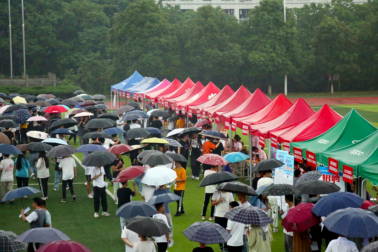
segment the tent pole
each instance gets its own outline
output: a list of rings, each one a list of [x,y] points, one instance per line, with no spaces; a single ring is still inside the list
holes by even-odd
[[[229,129],[229,134],[230,148],[230,152],[232,152],[232,131],[230,126]]]
[[[249,165],[250,173],[249,171],[250,186],[252,186],[252,160],[253,162],[252,157],[252,136],[249,132],[249,161],[250,159]]]
[[[268,140],[268,159],[271,159],[271,141],[269,137]]]
[[[110,92],[111,103],[111,107],[110,105],[111,109],[112,110],[113,110],[113,106],[112,101],[113,100],[112,93],[112,89]]]

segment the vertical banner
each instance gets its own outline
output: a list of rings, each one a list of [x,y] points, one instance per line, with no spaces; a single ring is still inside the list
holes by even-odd
[[[290,150],[290,142],[286,141],[284,141],[283,144],[283,148],[284,150],[289,152]]]
[[[225,118],[225,128],[227,131],[230,127],[230,118]]]
[[[294,157],[290,155],[289,155],[287,151],[280,150],[276,150],[276,159],[284,163],[285,164],[281,167],[274,169],[274,183],[277,184],[284,184],[293,185],[294,175]],[[282,207],[283,211],[287,209],[287,205],[284,200],[284,196],[278,196],[276,197],[278,206]]]
[[[343,165],[343,181],[344,181],[350,184],[353,184],[353,168],[349,166]]]
[[[127,97],[126,96],[125,93],[127,92],[123,91],[123,98]]]
[[[260,146],[264,148],[265,146],[265,137],[261,135],[259,137],[259,142]]]
[[[188,117],[191,118],[192,118],[193,112],[194,111],[190,108],[188,108]]]
[[[302,149],[301,149],[294,147],[293,146],[293,150],[294,160],[298,162],[303,163],[303,156]]]
[[[179,109],[180,108],[176,107],[176,115],[179,115]]]
[[[271,140],[271,145],[272,147],[277,149],[277,137],[273,135],[272,134],[270,138]]]
[[[345,183],[343,182],[343,178],[342,173],[340,173],[336,175],[332,173],[329,172],[329,167],[318,167],[317,170],[321,172],[321,176],[319,180],[331,182],[339,186],[340,188],[340,192],[346,191],[345,190]]]
[[[237,124],[235,121],[232,121],[231,126],[232,131],[236,132]],[[247,132],[248,134],[248,131]]]
[[[248,135],[249,131],[249,126],[250,125],[244,124],[242,126],[242,135]]]
[[[218,124],[220,123],[219,115],[215,115],[215,123]],[[228,128],[225,127],[225,129],[229,130],[228,129],[230,128],[226,127]]]
[[[316,156],[315,153],[311,152],[307,150],[306,151],[307,165],[311,167],[312,168],[316,168],[317,166],[316,160]]]
[[[114,90],[113,93],[114,91],[114,96],[115,96],[117,92],[115,88]]]
[[[186,114],[186,110],[184,105],[183,107],[181,107],[182,114]]]
[[[335,174],[333,175],[337,175],[339,174],[338,165],[339,167],[338,160],[334,159],[330,157],[329,158],[328,163],[329,167],[328,168],[330,173]]]
[[[122,96],[122,91],[120,89],[119,94],[119,98],[123,97]]]
[[[126,97],[126,99],[130,99],[130,94],[131,93],[127,92]]]

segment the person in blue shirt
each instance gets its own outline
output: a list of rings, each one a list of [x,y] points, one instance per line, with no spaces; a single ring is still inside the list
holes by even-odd
[[[19,154],[17,158],[16,158],[14,162],[14,166],[16,167],[16,174],[15,172],[17,183],[17,188],[25,187],[28,186],[29,178],[29,171],[30,165],[29,161],[25,156],[25,152],[22,153],[24,154]]]

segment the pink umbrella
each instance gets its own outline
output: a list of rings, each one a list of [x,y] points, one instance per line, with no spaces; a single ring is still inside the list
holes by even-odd
[[[202,126],[210,124],[210,121],[207,119],[202,119],[204,120],[200,120],[193,126],[196,127],[202,127]]]
[[[135,178],[140,175],[144,173],[146,169],[146,167],[142,166],[133,166],[126,168],[127,169],[121,171],[114,180],[114,182],[124,182]]]
[[[26,121],[31,122],[46,121],[48,120],[44,117],[42,116],[34,116],[32,117],[31,117]]]
[[[123,154],[123,153],[132,151],[133,149],[132,147],[126,144],[117,144],[119,145],[115,145],[109,148],[107,151],[114,154]]]
[[[11,106],[9,105],[7,105],[0,108],[0,114],[4,114],[2,113],[9,107]]]
[[[90,250],[82,244],[77,242],[71,241],[53,241],[55,242],[48,243],[44,245],[37,250],[37,252],[91,252],[91,250]]]
[[[205,154],[197,159],[197,161],[203,164],[206,164],[214,166],[223,165],[225,165],[229,163],[223,157],[216,154]]]

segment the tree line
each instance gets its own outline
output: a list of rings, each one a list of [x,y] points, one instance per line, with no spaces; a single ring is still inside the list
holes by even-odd
[[[188,76],[194,81],[200,80],[204,85],[211,81],[221,88],[227,84],[236,89],[243,84],[251,90],[259,87],[267,91],[269,84],[275,93],[283,91],[284,74],[288,75],[288,92],[326,92],[330,90],[329,80],[336,80],[335,91],[364,90],[377,90],[378,83],[378,0],[371,0],[364,4],[355,4],[350,0],[333,0],[331,4],[310,4],[299,8],[288,10],[284,21],[282,0],[262,0],[258,6],[250,10],[248,20],[239,22],[219,8],[204,6],[195,11],[181,12],[177,6],[162,7],[161,2],[157,4],[152,0],[36,0],[25,2],[25,19],[27,70],[28,75],[44,75],[52,71],[67,84],[74,84],[91,92],[109,92],[110,85],[120,82],[137,70],[143,75],[172,80],[176,77],[183,82]],[[11,1],[14,74],[20,76],[23,70],[22,53],[21,12],[20,1]],[[8,2],[3,0],[0,4],[0,75],[9,76]]]

